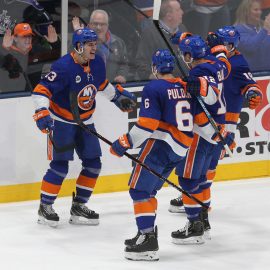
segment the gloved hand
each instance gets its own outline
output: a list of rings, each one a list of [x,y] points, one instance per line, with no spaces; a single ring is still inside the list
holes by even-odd
[[[192,36],[192,33],[188,32],[184,32],[178,31],[170,37],[171,43],[177,45],[179,45],[180,42],[187,37]]]
[[[127,134],[125,134],[120,137],[111,145],[110,150],[111,154],[115,155],[119,157],[122,157],[127,150],[133,147],[132,141],[130,136],[127,132]]]
[[[220,142],[221,140],[219,134],[220,132],[221,136],[225,139],[228,133],[226,129],[224,124],[222,125],[218,125],[218,128],[219,132],[219,133],[217,133],[214,134],[211,139],[217,142]]]
[[[112,102],[114,102],[117,107],[120,108],[121,111],[126,112],[131,112],[136,105],[136,97],[131,93],[130,93],[121,86],[122,85],[117,84],[115,88],[115,95],[111,101]]]
[[[9,54],[8,53],[5,57],[4,55],[2,67],[7,70],[9,74],[9,78],[11,79],[15,79],[19,77],[21,72],[23,71],[21,66],[20,65],[18,61],[13,55]]]
[[[54,125],[53,120],[50,115],[50,113],[47,108],[41,108],[37,110],[36,110],[34,115],[33,117],[36,122],[37,127],[44,133],[48,133],[53,130],[54,130]]]
[[[235,136],[235,134],[233,133],[228,132],[225,138],[225,141],[231,151],[236,147],[236,144],[234,140]],[[222,160],[224,157],[226,153],[226,150],[223,148],[220,155],[219,159]]]
[[[209,47],[212,48],[219,45],[224,45],[222,40],[213,32],[209,32],[206,39],[207,42]]]
[[[208,91],[208,83],[206,79],[202,77],[198,77],[191,76],[187,77],[186,77],[182,80],[185,81],[187,83],[186,86],[186,90],[193,96],[206,96]]]
[[[262,100],[262,95],[259,91],[253,90],[249,90],[248,92],[247,90],[245,97],[247,98],[249,106],[250,109],[254,109],[261,104]]]
[[[228,53],[228,51],[226,47],[225,47],[223,42],[221,38],[213,32],[209,32],[206,39],[209,47],[211,48],[211,53],[215,55],[221,53],[225,53],[226,56]]]

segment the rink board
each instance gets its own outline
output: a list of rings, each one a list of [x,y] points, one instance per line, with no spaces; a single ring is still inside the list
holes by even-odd
[[[215,181],[223,181],[235,179],[246,179],[256,177],[264,177],[270,175],[269,166],[270,168],[270,161],[256,161],[258,162],[253,162],[230,164],[223,164],[218,167],[216,176]],[[5,186],[0,186],[0,203],[6,202],[10,202],[32,200],[37,200],[40,196],[40,192],[41,182],[36,183],[24,184]],[[100,176],[94,191],[94,193],[104,193],[122,191],[128,190],[128,181],[130,174],[118,174],[120,175],[104,176]],[[65,180],[60,192],[59,197],[70,196],[75,189],[75,179],[69,179]],[[177,176],[173,173],[168,179],[177,185]]]
[[[22,98],[4,99],[0,100],[0,115],[5,116],[1,120],[0,145],[1,145],[0,158],[0,202],[9,202],[38,199],[42,177],[49,167],[49,163],[46,159],[47,152],[46,145],[47,137],[37,129],[32,118],[34,110],[31,96]],[[270,130],[270,88],[269,77],[256,78],[263,92],[263,103],[255,110],[250,110],[244,105],[240,115],[236,137],[237,146],[232,158],[226,157],[219,164],[216,180],[242,179],[269,176]],[[97,95],[97,109],[94,115],[97,132],[109,140],[113,141],[132,127],[137,120],[141,98],[142,87],[136,87],[128,89],[137,96],[137,110],[131,113],[123,113],[110,102]],[[120,191],[128,189],[128,179],[133,167],[131,161],[125,157],[120,159],[110,154],[108,145],[101,143],[102,153],[102,170],[95,191],[97,193]],[[75,187],[75,180],[81,169],[80,161],[75,156],[75,160],[70,162],[68,180],[64,181],[60,196],[70,196]],[[139,148],[128,151],[133,155],[138,154]],[[172,174],[171,178],[176,184],[177,180]]]

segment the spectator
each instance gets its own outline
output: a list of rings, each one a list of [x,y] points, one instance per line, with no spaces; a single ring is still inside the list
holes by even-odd
[[[33,47],[29,54],[29,62],[28,60],[29,68],[29,76],[34,86],[39,82],[40,78],[41,70],[44,64],[56,59],[60,57],[61,51],[61,43],[60,39],[57,34],[50,15],[46,12],[42,6],[30,5],[23,11],[23,20],[31,25],[34,34],[32,44],[33,42]]]
[[[142,37],[138,47],[136,58],[137,69],[139,78],[143,80],[153,79],[151,68],[151,59],[152,55],[157,49],[162,48],[166,48],[166,43],[157,31],[152,23],[145,27],[142,33]],[[163,0],[161,6],[160,17],[160,22],[163,28],[170,32],[168,33],[163,32],[169,42],[170,36],[178,31],[186,31],[185,27],[182,23],[183,11],[180,3],[176,0]],[[173,50],[177,53],[179,51],[176,45]]]
[[[209,31],[213,31],[225,25],[230,25],[230,12],[228,7],[226,4],[228,0],[194,0],[192,6],[193,10],[189,14],[189,15],[185,17],[185,22],[189,30],[194,33],[206,38]]]
[[[270,13],[265,17],[264,21],[261,21],[261,16],[262,12],[260,0],[244,0],[237,9],[236,16],[237,17],[235,25],[240,34],[240,39],[239,50],[245,57],[250,67],[251,71],[263,71],[270,70],[270,56],[269,52],[270,46]]]
[[[57,58],[60,56],[61,43],[55,29],[52,25],[53,22],[50,15],[39,3],[38,1],[23,1],[16,0],[12,1],[0,1],[0,44],[3,44],[3,37],[6,33],[6,29],[10,29],[12,31],[17,22],[21,23],[22,22],[29,24],[34,35],[32,36],[31,43],[32,47],[27,54],[23,56],[25,64],[21,62],[22,54],[18,59],[23,70],[25,70],[23,67],[28,65],[27,72],[28,70],[28,75],[33,86],[39,81],[42,67],[44,63]],[[15,90],[23,90],[22,87],[25,84],[14,83],[13,79]],[[6,53],[5,50],[1,53],[4,57]],[[6,87],[6,91],[8,91]]]
[[[126,83],[126,79],[128,72],[127,59],[127,53],[126,46],[123,40],[118,37],[110,32],[109,27],[109,19],[108,14],[106,11],[98,9],[93,11],[90,17],[89,26],[95,30],[98,36],[98,52],[103,58],[106,64],[107,71],[107,75],[108,79],[114,82],[122,83]]]
[[[1,85],[0,92],[7,92],[24,91],[26,86],[28,91],[33,89],[25,72],[27,68],[28,64],[28,55],[32,47],[32,40],[33,32],[29,24],[25,23],[20,23],[15,26],[14,31],[14,35],[12,35],[11,30],[7,29],[5,34],[3,38],[2,47],[5,49],[1,51],[2,56],[1,65],[0,80],[6,83]]]
[[[117,36],[111,33],[109,29],[109,18],[107,12],[103,10],[98,9],[93,11],[90,17],[89,26],[90,28],[94,29],[98,36],[98,47],[97,54],[101,56],[106,64],[107,76],[110,81],[115,82],[122,83],[126,83],[126,79],[128,74],[128,63],[127,52],[125,44],[123,40]],[[73,25],[75,31],[83,26],[80,22],[78,17],[73,18]]]

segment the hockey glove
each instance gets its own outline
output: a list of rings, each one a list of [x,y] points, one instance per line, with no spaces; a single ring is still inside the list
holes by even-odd
[[[54,130],[54,125],[53,120],[50,115],[50,112],[45,108],[41,108],[37,110],[36,110],[34,115],[33,117],[36,122],[37,127],[44,133],[48,133],[53,130]]]
[[[186,90],[193,96],[203,96],[203,97],[207,96],[208,88],[208,83],[206,79],[202,77],[197,77],[191,76],[183,79],[187,84],[186,85]]]
[[[208,45],[211,49],[211,53],[215,55],[219,54],[220,53],[224,53],[226,55],[228,54],[228,50],[227,49],[224,45],[223,41],[214,33],[213,32],[209,32],[207,38],[206,38]]]
[[[228,132],[225,138],[225,141],[231,151],[236,147],[236,144],[234,140],[235,136],[235,134],[233,133]],[[219,158],[221,161],[224,157],[226,153],[226,150],[223,148],[222,147],[221,153]]]
[[[253,110],[253,109],[257,108],[261,103],[262,101],[262,94],[258,91],[253,90],[249,90],[248,92],[247,90],[245,97],[247,98],[248,102],[249,108]]]
[[[18,61],[13,55],[9,54],[8,54],[4,57],[2,67],[8,71],[9,78],[11,79],[15,79],[19,77],[22,72],[22,69]]]
[[[217,134],[217,132],[213,135],[211,139],[217,142],[220,142],[221,140],[219,134],[225,139],[228,133],[226,129],[224,124],[222,125],[219,124],[218,127],[219,132]]]
[[[192,33],[188,32],[182,32],[178,31],[170,37],[171,43],[177,45],[179,45],[182,40],[190,36],[192,36]]]
[[[131,93],[130,93],[121,86],[122,85],[117,84],[115,88],[115,95],[111,101],[112,102],[114,102],[117,107],[122,111],[125,112],[129,112],[133,111],[133,107],[137,106],[136,105],[136,97]]]
[[[111,154],[115,155],[119,157],[122,157],[127,150],[133,147],[132,141],[130,135],[128,133],[123,135],[111,145],[110,150]]]

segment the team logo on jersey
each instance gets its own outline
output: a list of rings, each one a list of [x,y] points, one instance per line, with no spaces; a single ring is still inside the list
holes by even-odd
[[[234,30],[230,30],[228,33],[229,35],[233,37],[234,35],[235,37],[235,31]]]
[[[77,97],[78,104],[79,108],[86,111],[90,109],[92,106],[94,102],[97,91],[96,87],[92,84],[89,84],[80,91]]]
[[[76,83],[80,83],[81,82],[81,78],[78,74],[75,79]]]
[[[83,30],[82,32],[82,29],[79,29],[77,32],[78,35],[82,34]]]
[[[186,46],[187,45],[190,43],[190,39],[186,39],[185,42]]]

